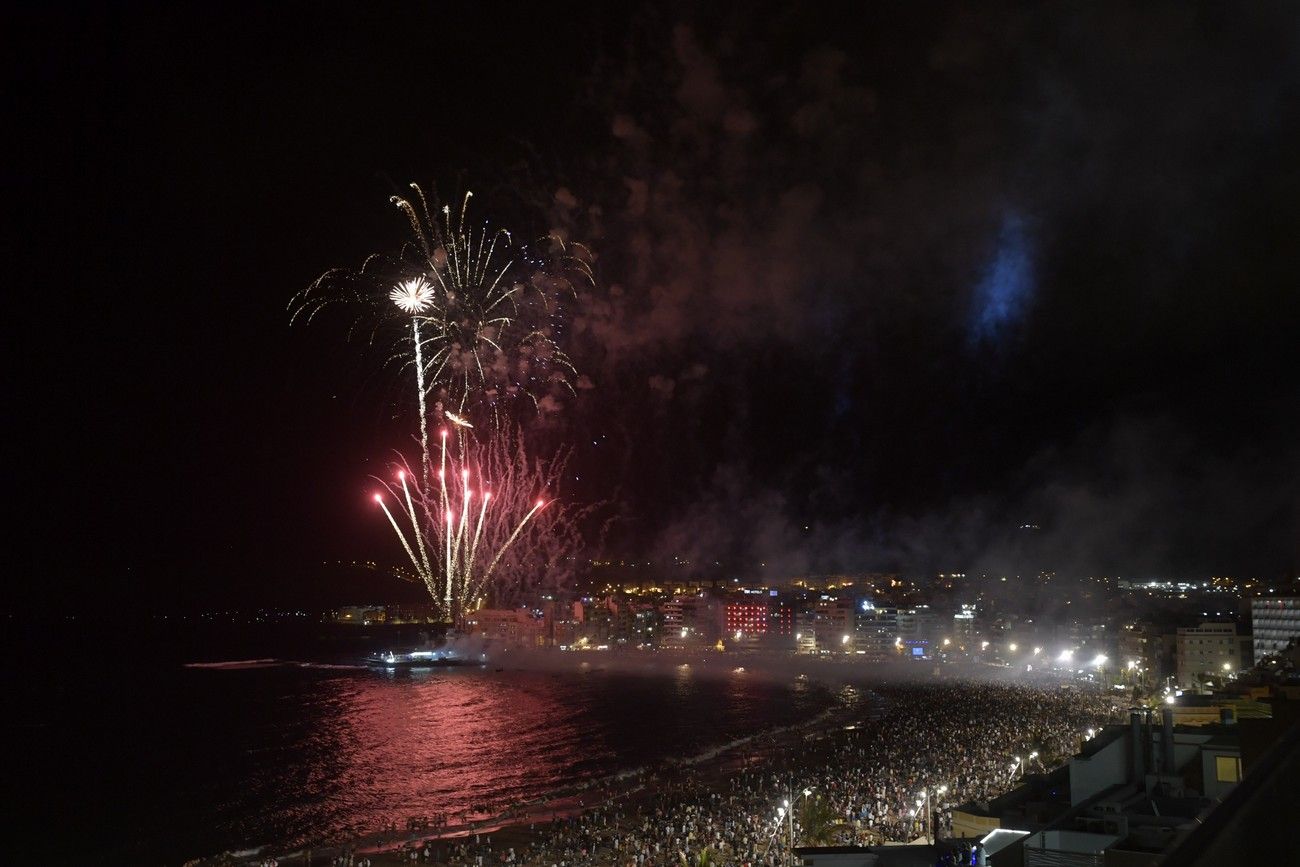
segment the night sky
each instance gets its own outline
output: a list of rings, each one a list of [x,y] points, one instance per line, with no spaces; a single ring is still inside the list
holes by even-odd
[[[556,228],[596,249],[599,286],[585,298],[567,348],[595,386],[558,412],[529,422],[537,447],[575,446],[572,498],[610,500],[606,551],[618,557],[683,558],[729,575],[878,570],[999,570],[1132,575],[1293,575],[1300,564],[1300,13],[1293,4],[1002,7],[970,4],[776,5],[489,4],[170,6],[25,12],[7,28],[8,369],[11,566],[3,600],[12,606],[317,604],[368,595],[365,575],[322,574],[322,561],[400,558],[368,499],[367,475],[414,434],[401,384],[334,326],[288,327],[288,299],[322,272],[401,245],[407,226],[387,200],[414,180],[452,195],[473,188],[479,214],[533,236]],[[1030,555],[1016,527],[1037,524]]]

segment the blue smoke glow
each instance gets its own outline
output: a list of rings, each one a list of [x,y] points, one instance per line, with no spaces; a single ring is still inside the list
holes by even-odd
[[[1034,276],[1030,245],[1023,219],[1012,211],[1004,216],[999,232],[997,250],[982,279],[975,289],[968,336],[972,343],[999,340],[1009,328],[1022,318],[1030,295],[1034,287]]]

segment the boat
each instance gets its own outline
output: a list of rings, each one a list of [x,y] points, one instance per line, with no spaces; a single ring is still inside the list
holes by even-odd
[[[467,657],[449,649],[442,648],[433,650],[391,650],[370,654],[365,661],[368,666],[390,669],[415,669],[482,665],[486,663],[487,658],[485,653],[476,658]]]

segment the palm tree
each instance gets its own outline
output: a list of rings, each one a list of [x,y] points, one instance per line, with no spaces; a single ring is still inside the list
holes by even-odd
[[[804,844],[819,845],[834,842],[845,824],[827,799],[817,795],[805,797],[799,813],[799,823]]]

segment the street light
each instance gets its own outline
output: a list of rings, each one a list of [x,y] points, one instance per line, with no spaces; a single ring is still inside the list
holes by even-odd
[[[1009,652],[1015,653],[1018,649],[1018,645],[1013,642],[1009,644]]]
[[[1032,653],[1034,656],[1038,656],[1041,653],[1042,649],[1041,647],[1034,647]]]
[[[809,796],[816,787],[810,786],[803,789],[801,795],[795,796],[792,790],[790,797],[783,799],[782,804],[777,809],[778,826],[768,844],[770,849],[771,841],[779,832],[779,824],[783,819],[787,825],[788,841],[788,861],[793,866],[793,847],[793,819],[794,805],[798,803],[799,799]],[[766,849],[763,857],[766,858]]]
[[[927,806],[930,799],[930,790],[923,789],[918,794],[918,799],[916,803],[917,809],[910,812],[914,818],[919,810],[921,814],[922,824],[927,842],[933,842],[930,811]],[[935,788],[935,794],[941,795],[947,792],[947,786],[943,785]]]

